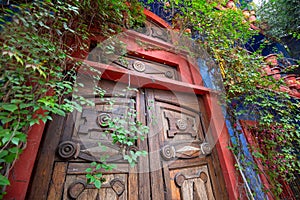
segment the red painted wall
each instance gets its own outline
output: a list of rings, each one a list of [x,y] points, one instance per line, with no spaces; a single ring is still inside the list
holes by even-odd
[[[28,186],[30,182],[30,179],[38,151],[45,125],[41,120],[40,123],[34,125],[30,128],[28,132],[26,148],[25,149],[16,162],[9,175],[10,184],[7,188],[6,192],[5,199],[14,200],[21,200],[25,199],[26,194]]]

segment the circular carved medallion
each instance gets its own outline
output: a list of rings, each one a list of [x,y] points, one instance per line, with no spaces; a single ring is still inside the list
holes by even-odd
[[[145,64],[143,62],[139,61],[136,61],[132,64],[134,69],[139,72],[144,72],[146,68]]]
[[[169,160],[170,160],[175,157],[175,150],[173,146],[167,145],[163,147],[162,147],[161,151],[161,155],[163,159],[168,161]]]
[[[108,121],[112,119],[111,115],[107,113],[101,113],[97,118],[98,125],[101,127],[107,127],[108,125]]]
[[[176,121],[176,125],[178,129],[182,131],[186,130],[187,126],[187,121],[184,119],[179,119]]]
[[[77,147],[76,143],[75,143],[71,141],[65,141],[61,143],[60,143],[58,147],[58,154],[61,158],[68,159],[69,159],[75,156],[77,151]]]
[[[208,143],[204,142],[206,143],[203,143],[200,145],[202,153],[204,154],[208,154],[211,153],[211,147]]]

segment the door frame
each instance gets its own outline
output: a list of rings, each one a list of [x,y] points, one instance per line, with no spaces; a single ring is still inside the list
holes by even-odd
[[[179,65],[179,71],[182,77],[182,82],[170,80],[167,81],[162,78],[154,77],[147,75],[142,75],[133,71],[129,71],[111,66],[85,61],[103,72],[103,78],[106,79],[122,81],[127,82],[130,76],[132,85],[143,88],[152,88],[165,90],[169,90],[169,88],[175,89],[180,92],[190,91],[202,95],[210,123],[213,136],[216,141],[215,146],[222,171],[216,172],[223,174],[229,199],[238,199],[239,195],[238,182],[238,176],[234,166],[235,163],[233,153],[227,148],[230,142],[230,138],[221,108],[218,102],[217,94],[211,90],[202,86],[202,79],[200,73],[196,64],[191,64],[186,55],[177,56],[172,59],[178,67]],[[25,199],[37,155],[44,131],[45,125],[41,120],[40,124],[33,125],[28,132],[28,138],[27,147],[18,159],[10,173],[9,179],[11,184],[7,189],[6,199]],[[159,51],[148,52],[131,43],[129,50],[136,53],[139,57],[144,57],[150,60],[157,61],[167,61],[172,55],[168,52],[163,53]],[[159,25],[163,28],[170,29],[170,26],[162,19],[153,13],[145,9],[144,12],[147,18]],[[186,61],[190,69],[180,68],[182,66],[187,66]],[[145,37],[143,35],[132,33],[135,36]],[[75,57],[81,54],[74,54]],[[162,44],[166,47],[166,42]]]

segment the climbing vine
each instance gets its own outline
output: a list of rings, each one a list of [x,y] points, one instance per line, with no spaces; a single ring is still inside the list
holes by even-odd
[[[10,184],[7,178],[9,171],[21,152],[26,146],[27,131],[35,124],[44,123],[48,120],[51,120],[50,111],[55,114],[63,115],[67,112],[72,111],[77,105],[67,100],[64,96],[68,94],[72,91],[73,81],[76,75],[74,70],[77,64],[71,60],[69,55],[67,55],[60,42],[54,38],[58,31],[62,34],[71,33],[71,29],[67,30],[67,25],[63,23],[63,17],[56,19],[55,15],[49,11],[55,8],[48,2],[40,2],[29,5],[16,5],[2,10],[1,21],[5,23],[1,25],[1,56],[0,60],[1,70],[0,86],[1,90],[0,117],[1,122],[0,131],[0,143],[1,149],[0,153],[1,173],[0,184],[3,195],[6,185]],[[79,10],[69,7],[65,7],[61,1],[61,7],[57,8],[57,13],[62,12],[62,8],[71,14],[75,14]],[[50,20],[56,28],[52,29],[47,24]],[[67,67],[71,70],[66,71]]]
[[[300,8],[299,2],[295,0],[287,0],[267,1],[263,0],[261,5],[258,10],[258,14],[262,21],[265,26],[266,31],[274,37],[280,38],[285,37],[288,35],[293,35],[294,38],[300,38],[300,29],[298,25],[300,22],[299,14]]]
[[[124,160],[128,161],[128,162],[132,168],[137,164],[139,156],[147,156],[147,151],[137,149],[136,147],[138,140],[143,141],[146,135],[149,131],[149,127],[137,120],[137,115],[135,106],[135,102],[132,98],[129,106],[125,106],[127,113],[123,113],[122,117],[114,116],[103,119],[102,127],[103,126],[107,128],[105,132],[108,138],[111,138],[112,144],[118,146],[120,153]],[[102,183],[106,181],[101,170],[111,170],[117,168],[115,164],[107,162],[107,158],[105,155],[101,155],[100,161],[91,163],[91,167],[86,169],[87,174],[86,176],[88,183],[94,184],[96,188],[101,188]],[[111,106],[111,111],[115,104],[113,100],[110,100],[109,103]],[[104,151],[106,146],[99,145]],[[131,88],[127,88],[127,90],[135,90]]]
[[[134,99],[128,97],[128,93],[133,92],[138,92],[138,90],[130,87],[130,82],[126,89],[123,89],[121,94],[113,94],[117,97],[122,97],[130,101],[121,105],[124,110],[120,117],[120,113],[114,113],[114,106],[116,105],[115,98],[105,98],[106,92],[101,88],[95,85],[95,91],[101,91],[97,93],[100,98],[100,102],[105,102],[109,107],[109,109],[105,111],[112,114],[110,115],[105,115],[101,122],[100,126],[105,128],[104,134],[111,142],[114,145],[119,149],[119,153],[122,155],[123,159],[127,161],[131,167],[135,167],[137,163],[140,156],[146,156],[147,152],[143,150],[138,149],[137,146],[138,141],[143,141],[148,133],[150,128],[138,120],[138,115],[136,109],[136,103]],[[107,171],[112,170],[118,167],[114,164],[107,161],[108,156],[104,154],[100,155],[100,160],[91,163],[90,167],[86,169],[87,175],[86,173],[87,182],[94,185],[98,190],[106,180],[103,174],[103,170]],[[104,152],[107,148],[99,142],[99,148],[102,148]]]

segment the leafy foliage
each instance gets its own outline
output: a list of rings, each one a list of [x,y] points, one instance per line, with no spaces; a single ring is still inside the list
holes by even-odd
[[[276,187],[277,187],[279,194],[282,190],[280,186],[275,180],[289,179],[293,178],[295,172],[298,173],[297,169],[299,164],[299,163],[295,162],[297,159],[296,149],[290,149],[293,144],[286,144],[291,142],[289,137],[287,137],[290,133],[280,125],[275,123],[275,124],[271,126],[271,130],[265,129],[261,129],[254,128],[252,133],[256,141],[257,147],[250,147],[253,149],[253,153],[254,157],[258,158],[258,162],[266,169],[268,168],[270,169],[265,171],[268,175],[268,177],[273,184],[277,183]],[[290,154],[286,154],[287,151]]]
[[[112,118],[108,117],[105,119],[103,119],[103,126],[107,128],[105,134],[112,140],[112,144],[118,146],[119,150],[122,155],[124,160],[128,161],[131,167],[134,167],[138,161],[139,156],[146,156],[148,152],[136,149],[137,141],[139,140],[143,141],[146,135],[149,131],[149,127],[144,125],[139,121],[137,120],[137,116],[136,112],[135,103],[133,99],[131,99],[131,103],[128,105],[124,105],[126,111],[120,118],[117,113],[112,112],[113,116]],[[105,179],[103,176],[103,170],[111,170],[116,168],[116,164],[108,163],[106,155],[101,155],[101,159],[100,162],[95,162],[91,163],[91,168],[87,168],[86,171],[87,172],[86,176],[88,183],[92,183],[96,188],[100,188]],[[115,104],[114,100],[110,99],[108,103],[111,107],[111,112]],[[129,91],[136,90],[128,87],[124,92],[122,96],[126,97],[126,92]],[[100,96],[103,101],[106,98],[103,98],[104,94],[101,92]],[[100,144],[98,145],[105,150],[105,147]]]
[[[262,22],[264,22],[266,26],[266,31],[271,35],[280,38],[288,35],[292,35],[296,38],[300,39],[300,28],[299,26],[300,22],[300,18],[299,16],[300,12],[300,8],[299,1],[295,0],[271,0],[267,1],[265,0],[259,10],[258,14]]]
[[[101,163],[93,162],[91,163],[91,167],[87,168],[85,171],[87,172],[86,177],[87,178],[87,182],[91,184],[94,184],[95,187],[99,189],[100,188],[101,188],[103,182],[105,182],[105,178],[103,178],[103,173],[98,171],[101,169],[105,169],[103,170],[109,171],[115,168],[116,168],[116,166],[112,164],[107,164],[105,163],[105,159],[103,159]]]
[[[1,173],[1,184],[2,192],[9,183],[7,178],[9,170],[26,145],[26,134],[30,126],[51,120],[50,111],[55,114],[64,115],[74,109],[74,105],[69,101],[64,101],[66,95],[72,91],[75,74],[74,67],[76,67],[76,63],[71,61],[59,40],[54,39],[56,34],[52,34],[54,30],[59,31],[64,29],[63,24],[59,24],[65,19],[61,17],[56,18],[49,10],[55,9],[50,2],[40,2],[27,5],[12,6],[15,11],[7,9],[3,10],[1,19],[6,23],[1,25],[1,54],[0,63],[1,67],[0,90],[1,101],[0,106],[0,118],[1,122],[0,131],[0,143],[1,149],[0,153]],[[78,11],[73,8],[64,8],[66,12],[77,13]],[[50,27],[46,24],[50,22],[54,24],[55,28],[50,30]],[[66,34],[71,31],[66,29],[62,32]],[[56,12],[62,12],[62,8],[58,8]],[[11,17],[11,22],[4,20]],[[66,71],[67,67],[71,70]]]
[[[149,131],[149,127],[144,125],[139,121],[136,120],[137,115],[136,110],[134,106],[134,101],[132,98],[132,104],[127,107],[127,113],[122,117],[115,117],[111,119],[108,119],[107,123],[109,128],[108,134],[111,136],[113,144],[118,144],[120,147],[125,161],[126,159],[133,168],[137,162],[138,156],[145,156],[148,152],[138,150],[133,148],[136,144],[138,140],[144,141],[145,136]],[[131,88],[128,89],[132,90]]]

